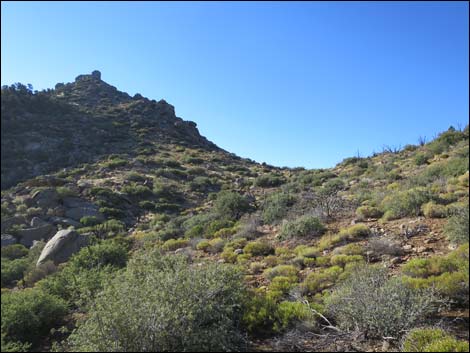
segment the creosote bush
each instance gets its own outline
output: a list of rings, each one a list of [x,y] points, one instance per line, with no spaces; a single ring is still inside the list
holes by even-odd
[[[240,273],[228,265],[206,264],[202,266],[191,266],[183,256],[163,256],[157,251],[137,253],[130,262],[126,270],[109,283],[97,298],[89,313],[88,317],[69,338],[68,343],[73,350],[78,351],[232,351],[243,349],[244,343],[239,327],[242,315],[242,301],[245,297]]]

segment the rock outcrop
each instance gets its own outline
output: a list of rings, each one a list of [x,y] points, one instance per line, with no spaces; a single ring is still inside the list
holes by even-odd
[[[88,236],[82,235],[71,229],[58,231],[47,243],[42,251],[40,256],[37,262],[37,266],[39,266],[47,261],[52,261],[56,264],[67,261],[72,255],[88,244]]]

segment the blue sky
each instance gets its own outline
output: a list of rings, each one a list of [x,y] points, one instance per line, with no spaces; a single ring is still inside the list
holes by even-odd
[[[416,143],[419,136],[431,137],[453,125],[466,125],[469,117],[469,23],[467,2],[238,2],[186,3],[136,2],[33,2],[1,2],[1,85],[15,82],[30,83],[37,89],[52,88],[58,82],[71,82],[78,75],[97,69],[102,72],[102,79],[131,95],[139,93],[152,99],[164,99],[174,105],[178,116],[196,122],[201,133],[224,149],[244,157],[280,166],[331,167],[346,157],[359,154],[365,157],[385,145],[395,146]]]

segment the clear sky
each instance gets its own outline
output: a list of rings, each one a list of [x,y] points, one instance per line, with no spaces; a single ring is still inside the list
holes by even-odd
[[[33,2],[1,2],[1,84],[30,83],[37,89],[52,88],[58,82],[71,82],[78,75],[99,69],[103,80],[132,95],[138,93],[153,99],[164,99],[174,105],[178,116],[196,122],[201,133],[224,149],[245,157],[279,166],[331,167],[346,157],[359,154],[366,156],[386,145],[395,146],[416,143],[419,136],[431,137],[453,125],[466,126],[469,115],[469,6],[467,2],[252,2],[172,3],[150,2]]]

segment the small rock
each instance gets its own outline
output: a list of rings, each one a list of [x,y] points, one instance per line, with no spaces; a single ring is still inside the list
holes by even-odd
[[[403,248],[403,250],[408,251],[412,250],[412,245],[406,244],[408,245],[404,245]]]
[[[220,259],[216,262],[219,263],[225,263],[225,260],[224,259]]]
[[[397,264],[402,262],[402,259],[399,257],[395,257],[391,259],[390,262],[393,265]]]
[[[237,249],[233,252],[237,255],[243,254],[243,249]]]

